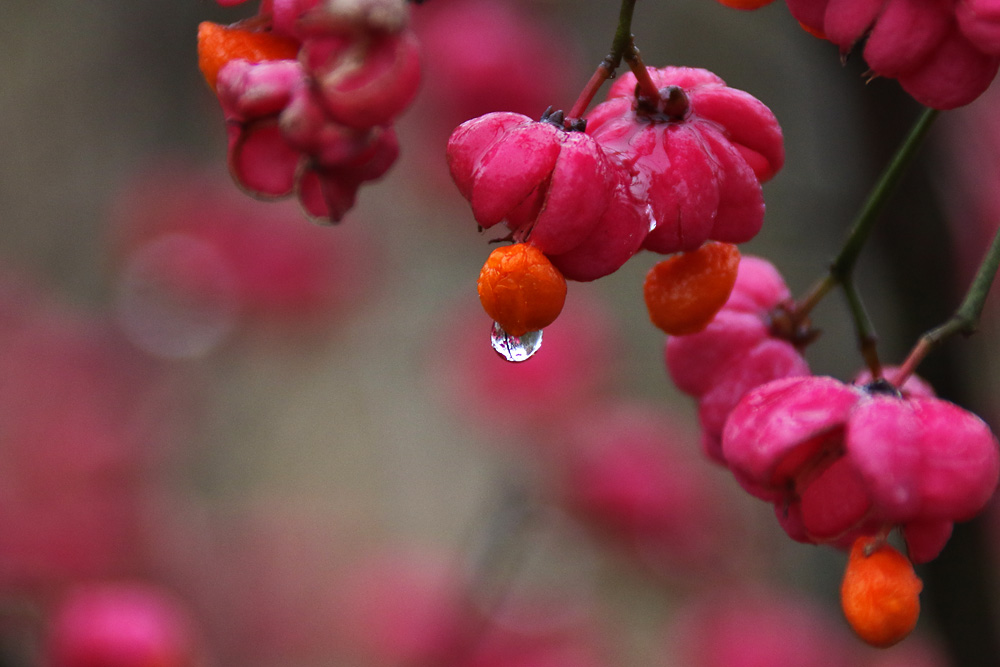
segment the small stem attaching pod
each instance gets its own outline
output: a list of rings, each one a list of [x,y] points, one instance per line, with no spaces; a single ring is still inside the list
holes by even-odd
[[[498,247],[491,253],[481,271],[478,282],[478,292],[483,309],[511,336],[519,337],[530,331],[539,330],[553,322],[562,311],[567,291],[566,280],[560,272],[539,249],[527,243],[519,243],[511,245]]]
[[[695,333],[705,328],[727,301],[735,284],[740,260],[740,253],[735,245],[717,242],[708,242],[694,251],[677,254],[653,266],[647,274],[644,285],[644,295],[650,319],[654,325],[669,335],[685,335]]]
[[[841,589],[841,601],[844,614],[855,633],[868,644],[882,648],[894,645],[910,634],[917,622],[920,610],[919,594],[922,589],[922,582],[917,576],[909,559],[883,540],[884,538],[860,537],[855,542],[851,550]]]

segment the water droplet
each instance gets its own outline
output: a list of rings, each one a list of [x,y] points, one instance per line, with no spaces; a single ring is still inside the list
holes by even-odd
[[[542,339],[542,330],[530,331],[519,337],[508,334],[499,323],[494,322],[491,332],[491,342],[493,347],[500,356],[511,362],[518,362],[525,361],[537,352],[541,345]]]
[[[647,204],[645,211],[647,217],[649,221],[649,233],[655,230],[657,226],[657,219],[654,211],[651,204]]]

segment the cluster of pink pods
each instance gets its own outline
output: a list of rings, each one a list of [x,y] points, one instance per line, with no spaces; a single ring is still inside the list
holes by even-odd
[[[994,0],[945,0],[941,2],[913,2],[909,0],[862,0],[858,2],[839,2],[828,0],[787,0],[791,13],[803,26],[839,46],[844,56],[860,42],[864,41],[863,54],[872,75],[897,79],[902,87],[919,102],[932,108],[949,109],[970,103],[987,89],[1000,68],[1000,4]]]
[[[716,462],[725,463],[722,451],[722,431],[729,413],[747,392],[763,383],[780,378],[809,375],[809,368],[800,351],[801,340],[796,340],[797,331],[780,331],[775,315],[779,306],[788,303],[792,296],[779,272],[766,260],[751,256],[742,256],[735,284],[728,301],[704,330],[690,335],[668,337],[665,346],[665,359],[670,376],[679,389],[697,399],[702,430],[702,445],[706,454]]]
[[[773,503],[781,526],[795,540],[849,546],[858,536],[882,534],[901,527],[912,562],[925,562],[936,557],[949,539],[954,521],[968,520],[982,510],[996,488],[1000,474],[1000,451],[996,437],[981,419],[949,402],[935,398],[930,387],[912,376],[897,388],[894,373],[872,381],[869,373],[849,385],[828,377],[813,377],[799,349],[810,340],[810,331],[794,324],[793,309],[785,282],[767,261],[745,256],[729,301],[703,332],[667,339],[666,364],[679,389],[698,398],[704,450],[711,458],[727,467],[750,494]]]
[[[290,201],[263,208],[234,190],[224,177],[188,162],[164,160],[137,176],[116,200],[109,229],[110,261],[117,280],[116,316],[124,334],[135,346],[158,357],[177,358],[198,356],[245,337],[274,340],[273,334],[294,335],[328,331],[330,325],[349,316],[379,282],[369,267],[378,262],[378,247],[364,226],[353,226],[337,234],[313,225],[301,225],[298,208]]]
[[[364,2],[320,2],[316,0],[274,0],[262,3],[258,16],[229,28],[203,22],[199,32],[200,66],[218,95],[226,120],[229,141],[228,156],[231,173],[240,185],[254,195],[271,199],[296,195],[308,215],[316,220],[339,221],[354,204],[360,184],[383,176],[398,156],[398,143],[391,123],[414,100],[420,77],[418,42],[408,26],[409,10],[404,0],[368,0]]]
[[[828,377],[799,377],[774,381],[754,389],[732,410],[723,435],[723,456],[740,484],[755,496],[773,502],[780,522],[789,535],[802,542],[850,544],[856,537],[901,526],[911,560],[920,564],[936,557],[950,538],[953,522],[971,519],[984,508],[997,486],[1000,469],[1000,453],[996,437],[981,419],[957,406],[934,396],[928,385],[911,377],[898,388],[885,379],[865,380],[850,385]]]
[[[635,74],[623,75],[610,89],[608,99],[581,119],[566,119],[562,112],[547,112],[537,121],[519,114],[500,112],[487,114],[460,125],[447,144],[449,165],[458,189],[471,204],[477,223],[485,229],[504,221],[515,239],[539,247],[568,280],[589,281],[613,273],[642,248],[668,253],[694,249],[710,238],[736,244],[750,240],[760,230],[765,210],[760,186],[780,169],[784,159],[782,134],[774,116],[758,99],[730,87],[713,74],[703,69],[669,67],[645,70],[659,91],[655,100],[638,93]]]

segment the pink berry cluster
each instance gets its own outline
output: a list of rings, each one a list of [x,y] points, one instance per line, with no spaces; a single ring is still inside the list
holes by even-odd
[[[45,643],[45,667],[71,667],[161,665],[165,667],[194,667],[204,659],[199,653],[198,638],[189,610],[169,593],[157,586],[137,581],[81,583],[71,589],[52,611]]]
[[[927,385],[911,377],[899,390],[884,379],[862,378],[854,384],[845,384],[831,378],[813,377],[797,346],[808,341],[808,333],[787,328],[787,287],[770,264],[750,256],[742,260],[736,286],[728,302],[706,329],[696,334],[669,338],[666,345],[667,368],[680,389],[698,398],[703,447],[711,458],[727,466],[744,488],[757,497],[773,502],[781,525],[792,538],[805,542],[849,545],[857,537],[901,526],[914,562],[924,562],[935,557],[948,541],[954,521],[967,520],[981,511],[997,486],[1000,463],[997,440],[983,420],[937,397]]]
[[[226,33],[214,38],[203,25],[199,48],[202,62],[222,60],[214,86],[225,116],[229,138],[228,157],[231,172],[240,185],[255,196],[274,198],[296,195],[308,215],[319,221],[339,221],[354,204],[360,184],[382,177],[398,156],[398,142],[391,123],[414,99],[420,80],[419,45],[408,25],[409,11],[404,0],[368,0],[362,1],[272,0],[263,2],[257,17],[232,27],[236,33],[263,33],[291,43],[294,55],[242,52],[239,34]]]
[[[900,526],[914,562],[925,562],[936,557],[949,539],[954,521],[968,520],[982,510],[996,488],[1000,471],[1000,453],[996,437],[980,418],[946,401],[935,398],[929,386],[912,376],[898,388],[885,379],[872,380],[869,374],[848,385],[828,377],[813,377],[800,349],[814,336],[807,326],[795,323],[794,308],[784,281],[771,264],[759,258],[743,257],[729,301],[702,332],[668,338],[665,348],[666,366],[679,389],[697,398],[703,447],[710,458],[727,467],[750,494],[773,503],[781,526],[798,541],[849,546],[859,536],[883,533]]]
[[[0,339],[6,352],[0,360],[0,419],[5,424],[0,453],[3,462],[3,501],[0,505],[0,531],[6,536],[0,544],[0,590],[29,594],[56,589],[74,580],[115,576],[141,566],[148,500],[159,489],[155,472],[168,457],[177,429],[171,425],[172,410],[178,403],[160,368],[125,344],[107,320],[79,312],[40,290],[25,287],[26,277],[5,269],[0,279]]]
[[[746,534],[740,526],[729,496],[712,466],[699,455],[688,430],[672,415],[664,415],[660,406],[620,400],[596,400],[559,422],[551,439],[548,466],[556,501],[610,547],[666,581],[718,581],[742,567],[731,556],[732,545],[746,546]]]
[[[262,208],[233,189],[221,176],[190,162],[165,160],[142,172],[117,198],[109,226],[108,243],[117,287],[116,312],[121,329],[132,343],[157,357],[195,357],[240,338],[328,332],[331,325],[346,318],[372,291],[379,282],[370,267],[377,262],[378,250],[369,233],[360,225],[334,235],[317,226],[296,224],[300,213],[290,201]]]
[[[920,103],[936,109],[950,109],[970,103],[987,89],[1000,67],[1000,4],[993,0],[946,0],[939,2],[913,2],[909,0],[864,0],[844,3],[828,0],[787,0],[791,13],[803,26],[837,45],[845,55],[862,41],[864,57],[872,75],[897,79],[902,87]]]
[[[773,502],[781,525],[792,538],[810,543],[848,543],[858,536],[901,527],[911,560],[920,564],[936,557],[950,538],[953,522],[968,520],[980,512],[995,491],[1000,473],[1000,453],[995,435],[980,418],[947,401],[936,398],[928,385],[911,377],[898,388],[885,379],[870,380],[863,376],[850,385],[828,377],[802,377],[781,379],[754,389],[734,408],[723,433],[723,452],[728,466],[742,486],[757,497]]]
[[[362,563],[351,567],[338,593],[343,601],[335,627],[342,636],[346,653],[357,658],[350,664],[393,665],[438,665],[450,667],[603,667],[608,663],[605,633],[597,619],[590,595],[566,593],[551,584],[536,585],[530,590],[509,591],[503,600],[486,600],[479,589],[438,554],[417,552],[412,546],[368,554]]]
[[[642,248],[668,253],[695,249],[708,239],[738,244],[752,239],[762,226],[764,209],[761,185],[781,168],[784,158],[783,138],[776,119],[763,103],[746,93],[726,86],[720,78],[703,69],[669,67],[645,70],[659,92],[655,99],[639,94],[635,74],[624,75],[610,88],[608,100],[580,119],[565,118],[563,113],[547,111],[538,121],[512,112],[491,113],[463,123],[450,137],[447,154],[452,176],[482,229],[504,221],[515,239],[539,248],[568,280],[590,281],[614,272]]]

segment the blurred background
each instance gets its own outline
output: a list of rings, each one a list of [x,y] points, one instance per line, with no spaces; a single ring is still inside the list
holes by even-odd
[[[646,252],[596,283],[571,284],[565,313],[547,330],[541,352],[523,365],[505,364],[489,347],[489,320],[476,303],[475,278],[491,247],[448,178],[443,145],[455,124],[489,110],[510,109],[537,116],[549,105],[568,109],[610,45],[620,8],[609,0],[432,0],[412,10],[423,48],[424,79],[418,100],[397,124],[402,156],[386,177],[362,188],[356,208],[336,227],[308,223],[294,202],[257,202],[239,191],[227,174],[225,125],[217,101],[198,71],[195,39],[199,21],[230,23],[254,14],[256,2],[224,9],[214,2],[9,2],[0,32],[0,217],[0,665],[91,665],[53,649],[107,640],[110,628],[129,627],[133,637],[161,636],[175,650],[156,665],[434,665],[576,667],[595,665],[996,665],[996,520],[990,515],[958,529],[944,555],[925,569],[924,615],[916,635],[888,651],[868,650],[850,636],[837,608],[843,553],[791,542],[778,527],[771,507],[744,494],[726,471],[701,457],[695,403],[672,386],[663,364],[664,336],[649,323],[641,297],[642,277],[659,258]],[[783,125],[787,166],[766,188],[765,229],[743,251],[769,257],[799,296],[823,275],[874,180],[920,111],[892,80],[865,83],[864,64],[801,30],[780,1],[749,14],[706,0],[638,3],[633,29],[646,64],[702,66],[765,102]],[[900,362],[919,335],[953,312],[1000,216],[1000,112],[990,92],[967,109],[943,114],[862,257],[856,280],[879,335],[883,362]],[[993,302],[976,337],[949,342],[920,367],[939,394],[995,421],[998,310]],[[834,293],[813,314],[823,337],[807,353],[813,371],[847,379],[863,367],[843,300]],[[593,500],[595,487],[622,503]]]

